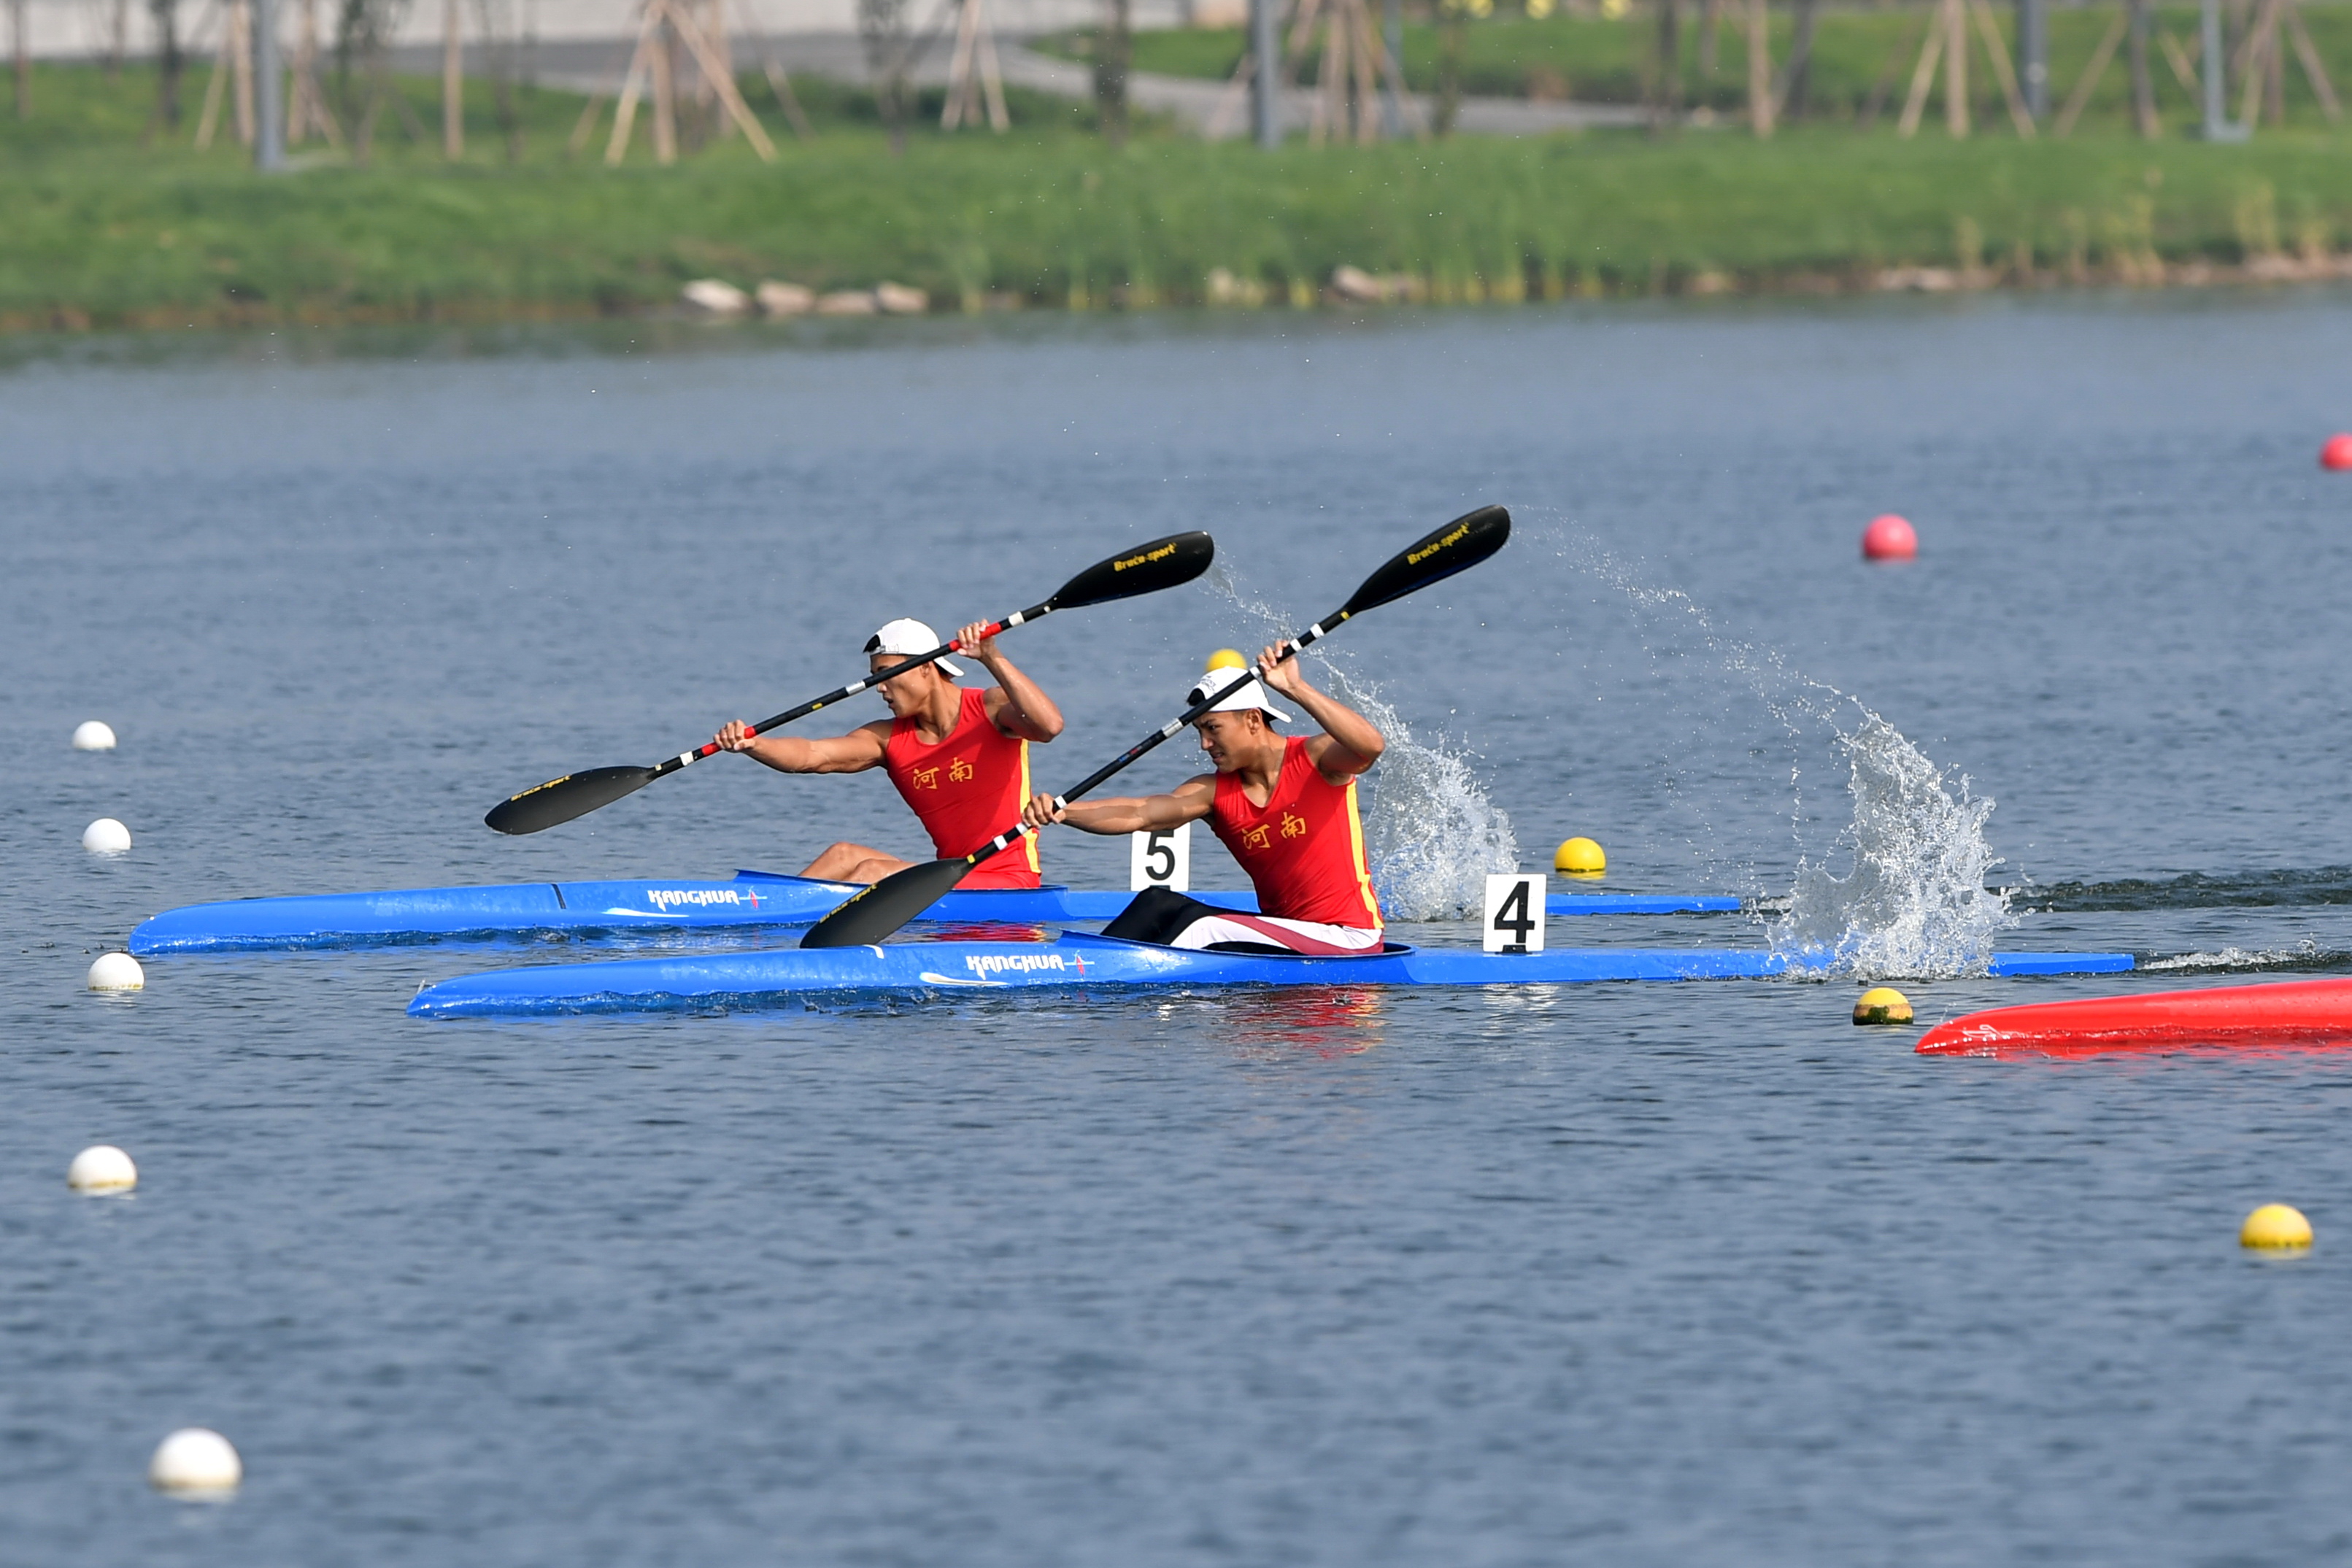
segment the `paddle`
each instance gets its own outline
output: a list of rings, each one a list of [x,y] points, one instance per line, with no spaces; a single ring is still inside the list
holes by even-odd
[[[1102,561],[1076,575],[1044,602],[989,624],[987,636],[1030,622],[1057,611],[1101,604],[1181,585],[1202,575],[1213,559],[1213,543],[1208,533],[1193,531],[1157,539]],[[605,767],[568,775],[515,795],[492,809],[484,819],[488,827],[509,835],[530,834],[568,821],[621,799],[720,749],[715,741],[649,767]],[[895,676],[959,651],[952,642],[800,705],[747,729],[752,735],[763,734],[869,689]]]
[[[1349,619],[1431,585],[1488,559],[1507,540],[1511,524],[1506,508],[1490,505],[1454,520],[1402,551],[1369,577],[1342,609],[1280,646],[1279,659],[1287,660]],[[1036,830],[1017,824],[965,856],[913,865],[866,887],[825,915],[801,940],[804,949],[875,944],[894,934],[956,885],[974,867]],[[1057,798],[1057,808],[1080,798],[1191,724],[1257,674],[1253,665],[1236,673],[1236,678]]]

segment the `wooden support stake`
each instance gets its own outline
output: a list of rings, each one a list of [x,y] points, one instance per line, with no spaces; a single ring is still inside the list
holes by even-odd
[[[642,20],[639,37],[624,78],[604,160],[608,166],[618,166],[625,154],[650,62],[651,39],[658,19],[657,2],[647,5]]]
[[[1904,110],[1898,123],[1898,136],[1907,140],[1915,135],[1920,123],[1936,69],[1945,41],[1946,30],[1940,24],[1941,19],[1938,16],[1929,22],[1909,87]]]
[[[2279,0],[2263,0],[2244,47],[2243,89],[2239,120],[2242,125],[2255,125],[2272,58],[2276,53],[2277,14]]]
[[[1969,98],[1967,35],[1961,0],[1942,0],[1942,25],[1948,35],[1944,57],[1947,132],[1955,139],[1966,139],[1970,133],[1970,105]]]
[[[1856,117],[1856,129],[1866,131],[1874,126],[1894,85],[1900,77],[1903,60],[1910,55],[1917,41],[1920,27],[1927,25],[1927,19],[1924,15],[1906,33],[1896,47],[1885,57],[1885,62]]]
[[[1758,139],[1769,139],[1774,132],[1776,102],[1772,89],[1767,0],[1748,0],[1748,93],[1751,131]]]
[[[2202,88],[2196,76],[2196,62],[2201,51],[2201,39],[2185,48],[2168,31],[2159,29],[2158,36],[2160,47],[2177,80],[2194,103],[2202,105]]]
[[[983,10],[978,31],[979,64],[992,131],[1002,135],[1009,131],[1010,120],[1004,94],[1001,66],[992,23],[984,14],[986,0],[973,0]]]
[[[799,140],[807,141],[813,137],[813,131],[792,87],[788,76],[777,57],[767,35],[750,0],[736,0],[743,20],[760,53],[763,73],[774,98]]]
[[[2102,38],[2053,125],[2053,136],[2062,139],[2068,135],[2091,98],[2123,38],[2128,25],[2127,11],[2120,10]]]
[[[763,72],[775,99],[800,140],[806,141],[813,139],[814,131],[782,67],[763,47]]]
[[[1334,47],[1332,31],[1327,25],[1325,46],[1318,58],[1316,89],[1308,129],[1309,146],[1321,146],[1329,132],[1332,99],[1332,68]]]
[[[665,26],[657,26],[649,42],[649,62],[653,90],[653,134],[656,162],[667,166],[674,163],[677,157],[677,128],[673,62],[668,45],[668,6],[665,4],[656,6],[663,15]]]
[[[946,96],[940,120],[941,130],[955,131],[965,115],[968,104],[977,119],[973,75],[973,58],[976,46],[977,0],[959,0],[956,41],[950,61]]]
[[[444,0],[442,83],[442,139],[444,158],[455,162],[462,157],[464,149],[462,27],[460,0]]]
[[[2036,136],[2036,128],[2023,100],[2009,53],[1987,0],[1969,0],[2009,114],[2021,139],[2031,140]]]
[[[775,147],[744,101],[733,79],[728,59],[687,15],[672,9],[672,24],[737,126],[740,129],[763,162],[773,162],[776,156]]]
[[[2314,42],[2301,16],[2299,5],[2290,3],[2286,11],[2286,21],[2292,34],[2300,63],[2327,120],[2334,122],[2341,119],[2341,107]]]
[[[254,142],[256,126],[252,49],[252,11],[248,0],[237,0],[231,12],[232,61],[236,127],[240,145],[250,147]]]
[[[215,135],[230,71],[230,54],[234,31],[225,16],[221,20],[221,37],[195,133],[194,146],[198,152],[208,150]]]
[[[569,138],[566,146],[567,155],[575,157],[585,148],[606,99],[605,92],[600,88],[588,98]]]

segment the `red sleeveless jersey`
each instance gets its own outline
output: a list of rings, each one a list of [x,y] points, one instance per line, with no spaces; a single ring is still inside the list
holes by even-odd
[[[1306,739],[1286,737],[1279,776],[1264,809],[1251,803],[1237,774],[1218,774],[1209,824],[1254,882],[1262,915],[1378,931],[1383,925],[1368,870],[1354,779],[1339,788],[1328,783],[1306,754]]]
[[[921,742],[913,719],[894,719],[883,763],[890,779],[930,834],[938,858],[961,857],[1015,823],[1031,791],[1026,741],[1003,735],[987,717],[984,691],[962,687],[958,721],[952,732],[935,747]],[[1041,884],[1036,835],[1031,834],[975,867],[959,885],[964,888],[1034,888]]]

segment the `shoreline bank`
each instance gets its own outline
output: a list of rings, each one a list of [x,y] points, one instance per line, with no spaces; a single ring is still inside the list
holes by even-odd
[[[747,293],[772,280],[812,299],[894,284],[925,294],[929,310],[1361,307],[1637,297],[1962,292],[1988,287],[2293,284],[2352,277],[2352,131],[2286,130],[2236,147],[2105,132],[2031,142],[1810,131],[1773,139],[1619,133],[1260,150],[1155,134],[1113,148],[1064,119],[999,137],[917,135],[899,152],[845,99],[822,133],[760,162],[738,136],[666,167],[633,152],[616,165],[560,153],[582,100],[551,91],[531,100],[530,150],[509,162],[491,135],[470,160],[445,162],[431,145],[384,141],[372,167],[308,153],[299,172],[257,177],[233,145],[205,152],[136,143],[145,100],[126,78],[108,121],[41,132],[0,165],[0,329],[626,319],[674,311],[688,284],[716,278]]]

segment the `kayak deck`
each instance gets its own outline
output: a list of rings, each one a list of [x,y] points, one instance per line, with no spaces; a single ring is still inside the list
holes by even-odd
[[[743,870],[730,881],[649,880],[520,883],[247,899],[199,904],[161,913],[134,928],[126,945],[134,956],[354,947],[468,939],[677,930],[696,931],[812,924],[858,891],[855,885]],[[955,891],[945,895],[919,918],[933,922],[1030,924],[1109,920],[1127,905],[1132,893],[1049,886],[1033,890]],[[1555,894],[1547,900],[1549,915],[1737,912],[1742,904],[1732,896]],[[1201,892],[1190,895],[1215,906],[1254,913],[1256,902],[1250,893]]]
[[[1450,987],[1756,978],[1821,972],[1781,953],[1729,949],[1554,948],[1525,956],[1395,946],[1377,954],[1330,957],[1188,951],[1068,932],[1054,943],[937,942],[810,950],[794,948],[506,968],[446,980],[421,990],[406,1009],[413,1016],[435,1019],[751,1006],[803,994],[890,991],[1000,991],[1075,987],[1346,985]],[[2012,954],[1995,956],[1990,972],[1997,977],[2128,971],[2134,960],[2126,954]]]

